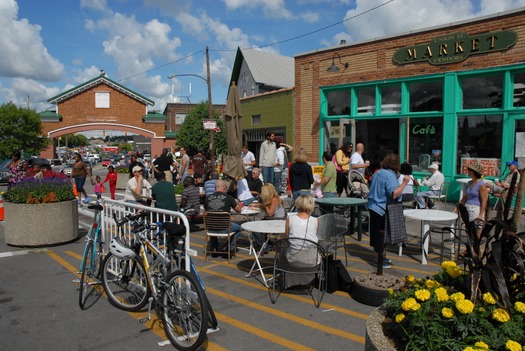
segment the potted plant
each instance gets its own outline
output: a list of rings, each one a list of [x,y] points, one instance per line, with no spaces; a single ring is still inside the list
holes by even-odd
[[[33,247],[54,245],[71,241],[78,238],[78,205],[70,182],[65,176],[55,172],[46,172],[46,176],[42,179],[26,178],[10,188],[4,193],[5,215],[5,240],[7,244],[12,246]]]
[[[464,272],[454,261],[443,262],[441,271],[425,279],[415,279],[411,276],[406,277],[404,286],[397,291],[391,291],[385,303],[374,313],[383,315],[378,321],[382,328],[367,325],[367,342],[372,345],[377,335],[372,335],[371,330],[380,331],[393,342],[385,348],[370,347],[366,349],[385,350],[392,347],[396,350],[457,350],[462,351],[485,350],[501,350],[520,351],[525,349],[525,273],[525,233],[514,234],[504,222],[488,221],[482,233],[483,242],[478,239],[473,226],[468,227],[469,239],[466,255],[463,259],[466,268]]]

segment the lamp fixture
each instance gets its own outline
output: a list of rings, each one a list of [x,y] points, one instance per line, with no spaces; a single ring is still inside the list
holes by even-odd
[[[336,55],[339,59],[339,63],[341,63],[344,67],[344,69],[347,69],[349,67],[349,63],[343,63],[341,59],[341,57],[339,53],[334,53],[332,58],[332,62],[331,66],[327,68],[327,71],[332,73],[339,72],[340,70],[338,66],[336,66],[335,61]]]

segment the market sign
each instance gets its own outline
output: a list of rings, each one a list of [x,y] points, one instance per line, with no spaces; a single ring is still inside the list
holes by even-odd
[[[494,32],[471,36],[464,33],[455,33],[434,38],[429,43],[413,46],[409,46],[398,49],[393,56],[393,61],[398,64],[405,64],[422,62],[426,61],[433,65],[438,65],[461,62],[468,58],[471,55],[500,51],[506,50],[514,46],[517,40],[517,33],[510,30]]]

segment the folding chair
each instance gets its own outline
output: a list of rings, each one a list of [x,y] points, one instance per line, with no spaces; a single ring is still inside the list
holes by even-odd
[[[303,238],[292,238],[278,239],[274,244],[274,247],[276,252],[273,265],[273,276],[269,288],[269,293],[272,304],[275,304],[282,291],[293,286],[303,286],[308,292],[317,308],[320,306],[325,290],[326,275],[325,258],[325,251],[319,244],[310,240]],[[318,290],[314,293],[314,286]]]
[[[230,263],[231,256],[230,251],[230,246],[231,238],[236,233],[230,230],[231,224],[231,217],[230,213],[226,212],[204,212],[203,217],[204,224],[205,228],[206,239],[205,254],[205,260],[207,260],[207,255],[212,253],[210,245],[210,237],[218,239],[221,238],[226,238],[227,242],[226,251],[220,251],[219,246],[218,247],[218,251],[213,251],[214,254],[227,254],[228,263]]]

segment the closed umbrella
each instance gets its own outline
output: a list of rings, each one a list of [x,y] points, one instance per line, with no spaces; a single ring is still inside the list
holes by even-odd
[[[233,82],[229,90],[225,113],[225,125],[227,136],[228,155],[223,164],[223,173],[235,179],[239,179],[245,176],[246,174],[240,155],[242,148],[242,134],[241,121],[240,100],[237,88],[235,82]]]

